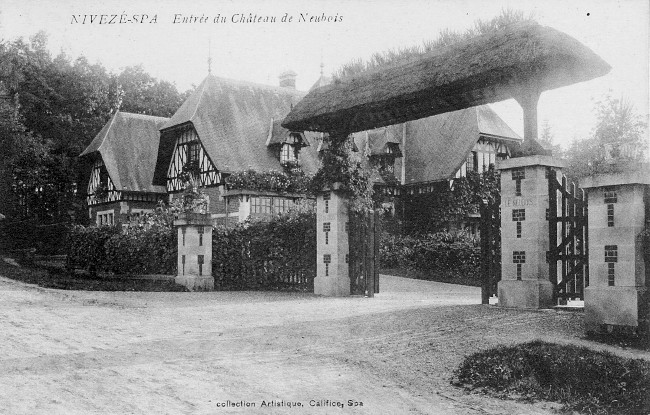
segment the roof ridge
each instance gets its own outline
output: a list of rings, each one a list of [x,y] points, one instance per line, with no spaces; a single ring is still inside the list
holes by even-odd
[[[118,114],[122,114],[121,113],[118,109],[111,119],[109,125],[104,135],[101,139],[101,143],[97,146],[97,150],[98,152],[104,143],[108,134],[112,127],[114,122],[117,117]]]
[[[121,112],[119,113],[128,117],[134,116],[139,117],[154,119],[169,120],[169,118],[168,117],[164,117],[152,115],[135,113],[130,112],[126,112],[118,111]]]
[[[206,78],[202,84],[202,88],[199,94],[199,96],[197,100],[196,105],[192,114],[189,119],[190,123],[194,118],[198,109],[201,100],[205,91],[205,89],[211,75],[209,74]]]
[[[282,92],[287,93],[293,95],[299,95],[304,96],[309,92],[295,89],[288,87],[283,87],[279,86],[260,83],[251,81],[230,78],[215,76],[217,75],[208,75],[218,80],[223,81],[227,83],[239,86],[245,86],[261,88],[277,92]]]

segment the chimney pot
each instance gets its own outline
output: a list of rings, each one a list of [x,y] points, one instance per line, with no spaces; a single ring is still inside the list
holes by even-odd
[[[294,71],[290,70],[286,70],[279,75],[279,83],[280,87],[290,88],[292,89],[296,89],[296,79],[297,75]]]

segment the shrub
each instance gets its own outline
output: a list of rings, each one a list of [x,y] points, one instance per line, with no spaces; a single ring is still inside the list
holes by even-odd
[[[68,236],[66,245],[68,266],[87,269],[94,273],[98,271],[111,272],[117,274],[176,274],[177,248],[176,234],[171,226],[170,214],[168,211],[158,210],[155,214],[146,216],[140,223],[122,230],[116,227],[105,226],[95,227],[74,226]]]
[[[71,230],[68,236],[66,247],[68,264],[70,267],[75,266],[90,270],[92,274],[103,268],[106,264],[105,255],[105,247],[106,241],[115,235],[119,234],[119,229],[115,227],[104,226],[96,227],[86,227],[79,225],[75,225]]]
[[[105,242],[103,264],[103,270],[117,274],[175,274],[177,263],[177,244],[176,235],[173,229],[169,228],[154,227],[146,228],[135,227],[127,229],[123,232],[112,236]]]
[[[250,221],[238,224],[233,228],[217,227],[213,229],[213,275],[215,279],[215,288],[224,290],[290,289],[313,290],[313,281],[316,271],[316,220],[314,212],[291,212],[277,217],[270,221]]]
[[[570,345],[566,346],[535,341],[511,347],[501,347],[477,353],[466,358],[454,374],[452,383],[472,389],[481,388],[485,391],[503,396],[514,393],[526,397],[560,402],[569,410],[583,411],[587,413],[612,414],[645,414],[650,412],[650,362],[619,357],[606,352],[600,352]]]
[[[480,245],[478,239],[465,232],[441,232],[419,236],[382,234],[380,238],[380,267],[385,268],[403,268],[428,272],[434,274],[441,274],[450,279],[462,277],[479,280],[480,262]]]
[[[260,172],[253,170],[240,171],[232,174],[226,178],[226,186],[228,190],[238,190],[242,189],[246,190],[276,192],[301,193],[306,193],[311,178],[305,174],[300,170],[295,169],[285,172],[275,171],[275,170]]]

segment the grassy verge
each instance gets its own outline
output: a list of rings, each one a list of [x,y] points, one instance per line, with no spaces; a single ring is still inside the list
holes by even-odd
[[[385,269],[381,269],[378,271],[382,274],[422,280],[432,281],[455,284],[480,287],[481,286],[481,282],[469,277],[459,276],[450,276],[432,272],[428,272],[403,268],[389,268]]]
[[[45,268],[25,265],[17,266],[9,264],[0,258],[0,276],[36,285],[43,287],[70,290],[103,291],[187,291],[185,287],[177,285],[172,281],[150,280],[137,280],[126,277],[107,277],[103,276],[93,277],[87,274],[70,273],[63,269],[52,267]]]
[[[557,345],[536,341],[511,347],[500,347],[477,353],[466,358],[454,374],[452,384],[503,398],[515,398],[535,401],[539,400],[554,401],[563,404],[566,410],[592,414],[650,414],[650,362],[638,359],[629,359],[580,347]]]

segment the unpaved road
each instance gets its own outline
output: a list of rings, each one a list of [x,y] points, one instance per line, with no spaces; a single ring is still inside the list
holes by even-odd
[[[588,343],[578,339],[582,332],[582,316],[578,313],[546,311],[515,311],[480,305],[480,291],[475,288],[381,276],[382,292],[375,299],[357,298],[333,299],[304,294],[270,293],[148,293],[74,292],[38,288],[0,278],[0,414],[317,414],[552,414],[556,405],[545,403],[532,405],[467,394],[449,385],[450,373],[468,353],[488,347],[540,338],[553,341]],[[249,403],[255,407],[223,407],[229,404]],[[274,402],[277,406],[260,406],[265,402]]]

